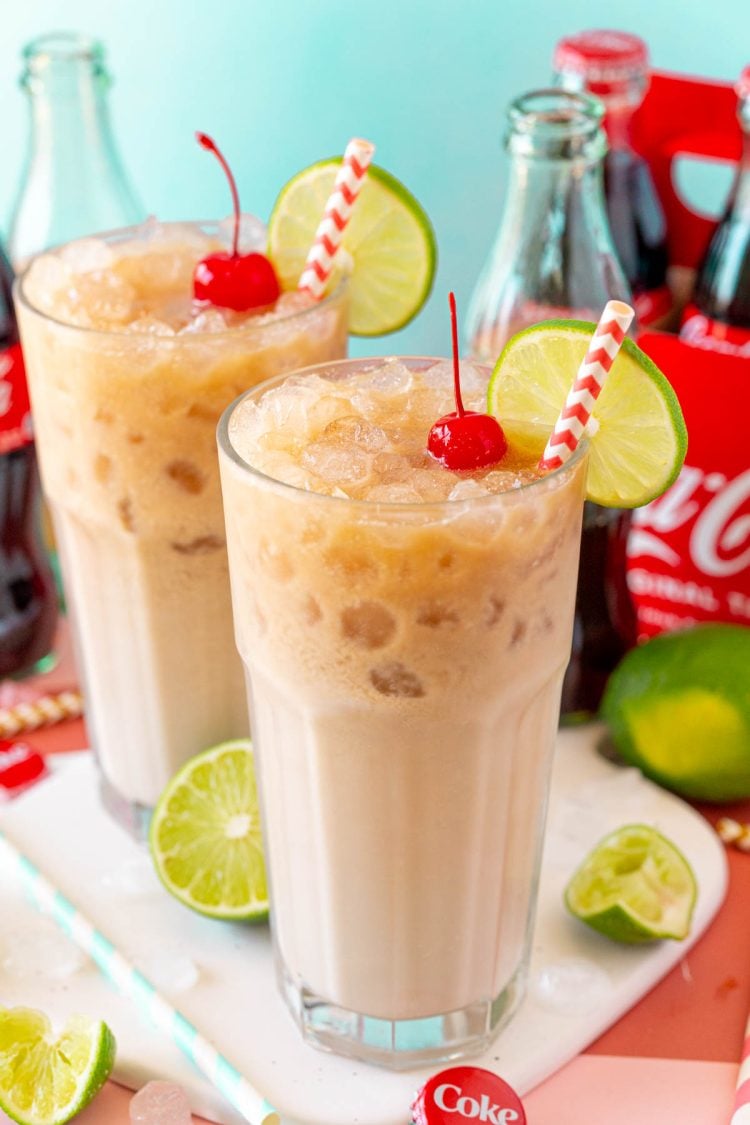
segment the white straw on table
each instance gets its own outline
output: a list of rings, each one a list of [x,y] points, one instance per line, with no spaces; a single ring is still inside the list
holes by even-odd
[[[730,1125],[750,1125],[750,1017],[745,1030],[740,1067],[737,1080],[735,1097]]]
[[[176,1009],[114,946],[44,875],[4,834],[0,831],[0,849],[10,857],[34,903],[41,912],[50,916],[95,963],[106,978],[180,1048],[189,1059],[239,1113],[252,1125],[280,1125],[280,1118],[274,1109],[250,1083],[185,1016]]]
[[[80,717],[83,712],[83,702],[81,694],[76,691],[71,690],[52,695],[45,695],[31,702],[22,702],[10,707],[0,709],[0,738],[7,738],[66,720]]]
[[[341,244],[345,228],[350,218],[359,193],[366,177],[375,149],[371,142],[355,137],[348,143],[330,196],[327,201],[303,270],[298,283],[298,289],[310,293],[316,300],[321,298],[331,274],[335,256]]]
[[[632,307],[621,301],[608,301],[605,307],[545,449],[539,467],[546,470],[553,470],[565,464],[575,450],[590,420],[594,405],[635,315]]]

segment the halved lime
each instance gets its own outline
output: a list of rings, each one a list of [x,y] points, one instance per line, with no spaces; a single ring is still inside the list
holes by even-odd
[[[405,326],[421,309],[430,293],[436,268],[437,250],[433,229],[425,210],[403,184],[382,168],[371,165],[344,233],[341,247],[351,259],[349,326],[352,335],[377,336],[393,332]],[[340,158],[332,158],[315,164],[297,174],[282,189],[271,214],[268,231],[268,251],[283,287],[293,289],[297,285],[341,163]]]
[[[155,809],[150,830],[150,846],[157,873],[168,890],[183,904],[201,913],[220,919],[260,921],[268,917],[268,896],[261,836],[259,808],[251,742],[247,738],[223,743],[196,755],[174,776],[162,794]]]
[[[0,1010],[0,1109],[21,1125],[62,1125],[82,1110],[98,1092],[111,1072],[114,1063],[116,1047],[114,1036],[106,1024],[80,1015],[71,1018],[59,1036],[55,1036],[50,1020],[41,1011],[19,1007]]]
[[[709,624],[658,636],[631,650],[612,673],[602,701],[601,712],[609,726],[614,743],[622,757],[662,785],[692,799],[729,802],[750,796],[750,628],[729,624]]]
[[[644,352],[626,337],[595,405],[593,417],[598,427],[591,427],[587,498],[603,506],[626,508],[641,506],[661,495],[677,476],[683,463],[687,446],[687,432],[678,400],[669,382]],[[595,324],[571,320],[552,320],[527,328],[509,340],[497,361],[488,390],[488,410],[499,419],[511,445],[541,456],[595,330]]]
[[[696,881],[690,865],[675,845],[652,827],[636,824],[622,827],[604,838],[591,852],[569,882],[565,891],[565,903],[571,913],[589,926],[613,940],[633,944],[668,938],[682,940],[688,935],[696,896]]]

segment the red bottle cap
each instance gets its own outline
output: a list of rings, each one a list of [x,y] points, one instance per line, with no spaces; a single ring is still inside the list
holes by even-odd
[[[412,1125],[456,1125],[486,1123],[490,1125],[526,1125],[526,1116],[520,1098],[506,1082],[491,1071],[471,1066],[463,1066],[445,1070],[430,1078],[418,1094],[412,1107]]]
[[[738,96],[742,100],[750,98],[750,64],[743,69],[741,73],[735,88]]]
[[[28,786],[46,773],[45,762],[41,755],[26,743],[6,740],[0,740],[0,798],[4,795],[11,796]]]
[[[649,66],[649,55],[646,43],[638,36],[625,32],[609,30],[590,30],[560,39],[554,51],[553,64],[556,71],[572,71],[585,77],[585,85],[594,94],[606,94],[612,84],[620,83],[637,73],[647,71]]]

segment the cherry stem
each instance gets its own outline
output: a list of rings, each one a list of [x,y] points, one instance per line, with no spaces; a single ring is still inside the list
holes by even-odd
[[[465,413],[460,390],[459,359],[457,316],[455,294],[451,291],[449,294],[449,301],[451,320],[455,397],[458,417],[463,417]]]
[[[234,211],[234,235],[232,249],[232,257],[238,257],[239,228],[240,224],[240,208],[239,197],[234,177],[226,160],[213,139],[205,133],[196,132],[195,136],[199,144],[205,149],[213,153],[217,158],[228,180],[232,196]]]

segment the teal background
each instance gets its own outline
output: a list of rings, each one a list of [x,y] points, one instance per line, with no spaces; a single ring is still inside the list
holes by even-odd
[[[496,230],[501,206],[504,162],[501,146],[504,110],[512,96],[549,80],[551,51],[558,36],[583,28],[607,25],[638,32],[650,44],[654,66],[732,81],[750,59],[750,11],[747,0],[689,4],[681,0],[633,0],[617,7],[592,0],[219,0],[19,0],[3,4],[0,49],[0,126],[3,158],[0,164],[0,216],[7,216],[22,163],[28,126],[24,97],[17,85],[20,49],[27,40],[47,30],[78,30],[103,39],[115,83],[111,92],[112,114],[121,154],[148,209],[163,218],[209,217],[229,211],[228,191],[215,164],[192,140],[197,127],[214,135],[234,167],[244,208],[266,218],[280,186],[296,171],[319,158],[340,152],[351,134],[366,136],[377,144],[376,160],[401,178],[421,200],[434,222],[440,250],[440,265],[432,298],[422,315],[398,335],[355,345],[352,351],[441,353],[449,347],[446,293],[454,287],[463,312]]]

